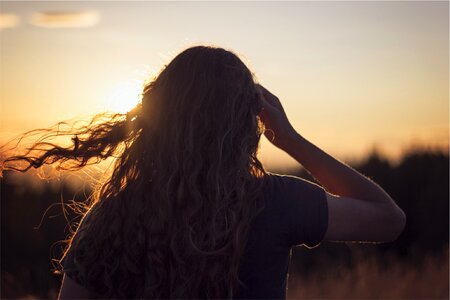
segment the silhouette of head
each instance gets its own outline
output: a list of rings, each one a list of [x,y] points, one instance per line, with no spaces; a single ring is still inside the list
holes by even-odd
[[[191,154],[196,153],[202,158],[210,161],[223,160],[224,156],[232,156],[239,152],[250,157],[257,148],[261,131],[257,116],[261,108],[261,103],[259,99],[252,73],[234,53],[220,48],[201,46],[197,46],[187,49],[179,54],[166,66],[162,70],[158,76],[146,86],[143,93],[142,104],[138,117],[143,120],[142,126],[147,129],[147,133],[153,137],[148,140],[157,141],[167,151],[180,151]]]

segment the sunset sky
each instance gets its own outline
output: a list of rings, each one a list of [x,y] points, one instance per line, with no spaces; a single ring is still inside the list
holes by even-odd
[[[52,125],[56,122],[109,110],[124,111],[135,103],[141,82],[152,72],[157,71],[178,52],[191,45],[211,44],[233,50],[239,54],[257,76],[258,80],[280,98],[290,119],[299,132],[318,146],[344,160],[360,157],[375,147],[393,159],[413,145],[446,148],[449,140],[449,74],[449,21],[448,2],[388,2],[384,1],[318,2],[93,2],[13,2],[1,1],[0,9],[0,142],[25,130]],[[261,149],[263,161],[274,166],[293,165],[293,160],[264,141]]]

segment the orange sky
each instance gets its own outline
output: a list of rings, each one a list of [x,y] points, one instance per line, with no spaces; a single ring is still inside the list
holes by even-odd
[[[145,2],[13,2],[1,1],[0,6],[0,141],[25,130],[51,125],[59,121],[108,110],[123,110],[132,105],[142,81],[150,72],[155,71],[186,46],[203,43],[219,45],[234,50],[241,54],[260,81],[281,99],[292,122],[303,135],[327,151],[342,159],[359,158],[374,147],[394,158],[411,145],[423,145],[433,147],[448,147],[448,78],[448,2],[362,2]],[[293,160],[263,140],[261,152],[265,163],[280,166],[293,165]]]

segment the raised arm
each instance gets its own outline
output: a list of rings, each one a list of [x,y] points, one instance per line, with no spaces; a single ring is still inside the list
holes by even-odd
[[[395,240],[403,230],[406,222],[406,216],[389,195],[377,184],[349,166],[332,157],[300,135],[291,125],[278,98],[263,87],[258,85],[263,103],[263,109],[260,115],[262,121],[266,127],[265,135],[274,145],[285,151],[295,159],[315,178],[319,181],[326,191],[328,207],[328,228],[324,240],[339,241],[361,241],[378,242]]]

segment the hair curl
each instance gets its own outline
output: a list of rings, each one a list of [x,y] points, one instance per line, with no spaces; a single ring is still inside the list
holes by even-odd
[[[221,48],[198,46],[187,49],[179,54],[144,88],[141,101],[130,113],[110,115],[106,120],[98,116],[89,124],[73,132],[52,131],[34,144],[25,154],[10,157],[3,161],[2,168],[22,171],[55,163],[60,169],[77,170],[110,157],[116,157],[112,173],[101,185],[92,200],[85,218],[70,246],[78,272],[77,279],[98,297],[107,298],[232,298],[239,285],[239,268],[251,222],[262,208],[261,193],[265,171],[256,154],[263,128],[258,116],[261,109],[261,102],[255,87],[254,76],[237,55]],[[65,147],[46,141],[49,137],[65,135],[72,135],[71,146]],[[18,168],[17,162],[26,164]]]

